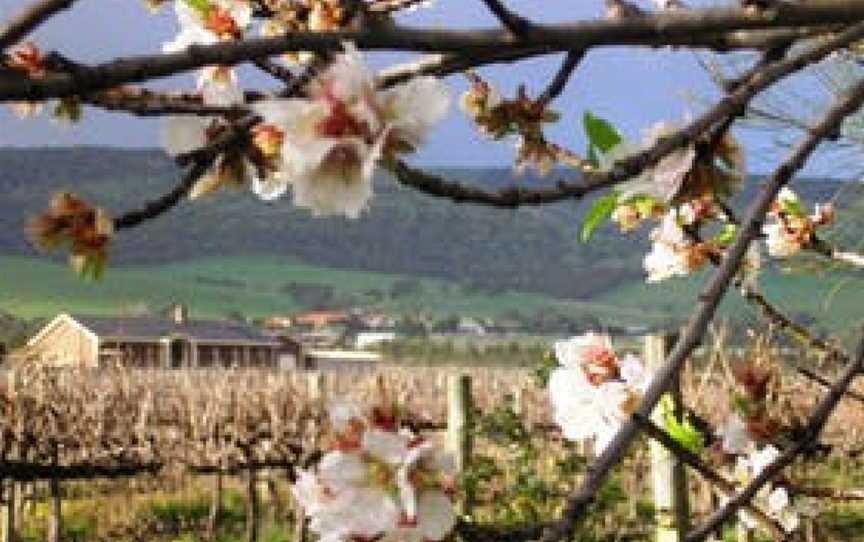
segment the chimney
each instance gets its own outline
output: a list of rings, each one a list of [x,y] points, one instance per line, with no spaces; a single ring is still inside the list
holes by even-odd
[[[186,323],[188,319],[188,309],[185,305],[177,303],[171,306],[170,311],[170,317],[173,322],[178,325],[182,325]]]

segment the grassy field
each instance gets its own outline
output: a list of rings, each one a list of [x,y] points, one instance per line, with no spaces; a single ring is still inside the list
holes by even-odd
[[[24,317],[50,316],[60,311],[108,314],[134,313],[149,310],[157,310],[173,302],[187,303],[196,317],[224,317],[234,312],[253,317],[289,312],[303,308],[285,288],[286,284],[295,283],[332,288],[337,298],[391,311],[423,311],[439,316],[462,314],[482,317],[517,312],[528,314],[541,310],[577,315],[590,314],[607,323],[623,325],[660,325],[668,318],[664,311],[616,302],[602,303],[558,300],[538,294],[507,292],[499,294],[470,293],[455,284],[441,280],[370,272],[337,270],[284,261],[234,257],[206,259],[166,265],[111,267],[102,281],[90,282],[77,279],[64,263],[22,257],[1,257],[0,263],[0,309]],[[404,296],[392,297],[389,293],[395,282],[408,280],[419,282],[421,288]]]

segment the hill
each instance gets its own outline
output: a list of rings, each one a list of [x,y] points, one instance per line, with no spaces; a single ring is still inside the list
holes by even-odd
[[[103,284],[86,284],[72,277],[58,257],[53,261],[29,247],[21,231],[28,217],[42,210],[53,192],[70,188],[113,210],[134,207],[170,188],[180,173],[161,152],[89,148],[0,150],[0,298],[0,309],[33,316],[49,314],[62,308],[108,312],[152,309],[178,299],[190,301],[200,314],[215,316],[238,312],[254,316],[317,305],[364,305],[397,310],[422,310],[440,315],[459,313],[487,316],[560,312],[619,325],[675,325],[690,309],[698,278],[644,286],[640,262],[648,246],[644,235],[621,236],[610,227],[602,227],[589,245],[577,242],[580,219],[590,202],[575,202],[509,211],[457,204],[408,191],[385,177],[376,180],[376,196],[369,212],[358,220],[314,218],[284,200],[267,204],[242,191],[185,203],[161,219],[118,237],[112,252],[112,266]],[[850,326],[861,320],[856,311],[863,301],[858,274],[838,269],[821,269],[825,282],[771,268],[763,278],[767,290],[802,321],[820,320],[824,329]],[[861,184],[831,181],[799,182],[796,188],[807,201],[824,201],[835,196],[842,212],[834,236],[851,249],[860,244],[864,223],[864,201]],[[557,180],[514,176],[506,169],[449,169],[442,174],[491,188],[516,182],[528,185]],[[722,312],[747,322],[748,312],[735,301],[725,304]],[[738,197],[737,206],[751,197],[756,186]]]

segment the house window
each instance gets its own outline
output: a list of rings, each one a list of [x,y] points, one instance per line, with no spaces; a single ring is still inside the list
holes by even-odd
[[[198,348],[198,363],[199,367],[206,368],[212,367],[214,364],[214,359],[215,347],[210,346],[206,345],[200,345]]]
[[[189,342],[181,339],[175,339],[170,342],[169,349],[169,367],[173,369],[178,369],[188,365],[187,357],[187,353],[189,349]]]

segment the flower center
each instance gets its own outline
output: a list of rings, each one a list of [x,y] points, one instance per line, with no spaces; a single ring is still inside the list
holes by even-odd
[[[226,9],[216,6],[211,6],[206,15],[204,23],[205,28],[223,40],[240,38],[241,34],[240,30],[233,16]]]
[[[591,384],[598,386],[603,383],[618,378],[619,374],[617,359],[614,352],[604,346],[598,345],[585,348],[584,354],[585,360],[583,367],[586,377]]]

